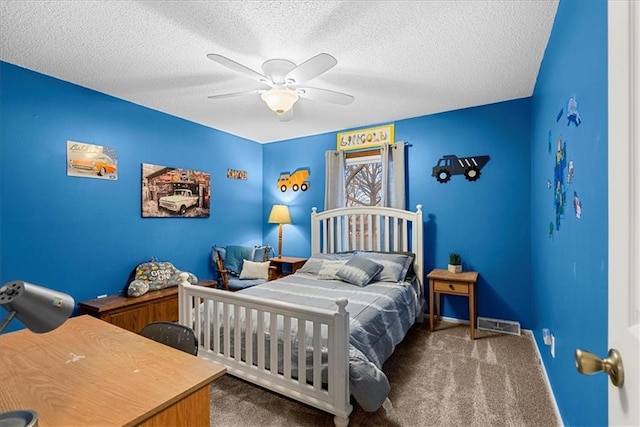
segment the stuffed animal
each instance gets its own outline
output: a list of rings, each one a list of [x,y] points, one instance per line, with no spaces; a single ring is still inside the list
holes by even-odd
[[[179,285],[179,275],[182,271],[176,268],[172,263],[168,262],[149,261],[138,265],[135,270],[135,274],[133,279],[129,284],[127,288],[127,295],[130,297],[138,297],[144,295],[149,291],[162,289],[173,286]],[[192,284],[197,284],[198,280],[196,276],[189,273],[188,282]]]

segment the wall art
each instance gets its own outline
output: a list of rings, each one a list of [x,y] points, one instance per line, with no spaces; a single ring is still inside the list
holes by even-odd
[[[578,189],[576,188],[577,166],[574,160],[568,160],[567,146],[568,138],[561,133],[579,137],[572,128],[581,126],[582,120],[579,112],[577,98],[570,95],[566,105],[566,114],[563,106],[555,116],[556,127],[562,125],[562,128],[554,130],[559,136],[553,137],[553,131],[549,129],[547,141],[549,154],[553,159],[553,179],[547,181],[547,185],[553,192],[553,207],[555,218],[550,223],[549,237],[553,239],[553,233],[560,231],[562,222],[566,217],[568,198],[573,192],[573,201],[574,215],[576,219],[581,219],[584,213],[582,203],[578,195]],[[580,145],[572,142],[573,150],[579,149]],[[552,150],[552,140],[555,140],[555,150]],[[566,126],[561,121],[563,116],[566,120]]]
[[[228,179],[232,179],[247,180],[247,173],[246,171],[230,169],[227,169],[227,177]]]
[[[473,156],[469,157],[458,157],[455,155],[443,155],[432,169],[432,176],[435,177],[438,182],[445,183],[449,181],[452,175],[464,175],[467,180],[472,182],[478,180],[481,174],[481,170],[486,164],[490,160],[490,156],[486,155]]]
[[[337,150],[351,150],[367,148],[380,146],[385,143],[390,144],[394,144],[394,124],[387,125],[338,133],[337,136]]]
[[[169,167],[143,163],[142,168],[142,217],[210,217],[210,204],[211,186],[209,173],[181,168]]]
[[[67,176],[93,178],[111,180],[117,180],[117,154],[115,148],[67,140]]]
[[[553,182],[554,196],[555,224],[556,230],[560,230],[561,220],[565,218],[566,196],[565,172],[566,166],[566,141],[563,141],[562,137],[557,137],[557,146],[555,155],[554,174],[554,184]]]
[[[308,180],[307,180],[310,175],[310,168],[297,168],[293,173],[289,172],[283,172],[281,173],[277,182],[277,187],[281,192],[285,192],[290,189],[296,192],[299,190],[305,191],[309,188],[310,184]]]

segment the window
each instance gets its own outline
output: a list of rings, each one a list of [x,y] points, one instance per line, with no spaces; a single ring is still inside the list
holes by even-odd
[[[344,172],[345,192],[345,203],[347,207],[356,206],[380,206],[382,202],[382,166],[380,154],[373,154],[376,152],[368,152],[366,156],[347,156],[346,164]]]
[[[384,206],[405,209],[406,204],[405,195],[405,142],[397,142],[393,146],[383,145],[379,148],[351,152],[337,151],[329,151],[325,152],[326,166],[325,197],[325,210],[343,207],[372,206]]]
[[[382,202],[382,167],[381,156],[378,151],[366,152],[366,155],[353,156],[347,155],[345,170],[345,203],[347,207],[368,206],[381,206]],[[369,217],[356,216],[353,218],[349,218],[347,233],[351,241],[369,241]],[[378,227],[372,224],[372,238],[375,242],[378,237]]]

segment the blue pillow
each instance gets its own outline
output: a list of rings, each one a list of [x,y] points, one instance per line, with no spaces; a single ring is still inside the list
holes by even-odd
[[[353,257],[353,253],[318,253],[314,254],[307,260],[303,266],[296,271],[297,272],[318,275],[322,267],[324,260],[337,261],[335,260],[346,261]]]
[[[358,251],[355,256],[359,258],[366,258],[382,265],[383,269],[379,273],[374,279],[376,281],[399,282],[405,281],[408,272],[413,262],[415,256],[413,253],[403,252],[392,252]]]
[[[271,250],[271,248],[268,244],[264,246],[255,246],[252,251],[252,254],[251,261],[256,262],[263,262],[267,260]]]
[[[251,260],[252,258],[253,248],[245,246],[227,246],[225,256],[224,262],[223,264],[226,270],[239,277],[242,269],[244,259]]]
[[[354,285],[363,287],[370,283],[373,278],[383,269],[382,265],[365,258],[353,257],[348,261],[337,271],[336,276],[342,280]]]

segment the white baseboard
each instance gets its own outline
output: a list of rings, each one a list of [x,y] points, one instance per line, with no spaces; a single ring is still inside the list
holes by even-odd
[[[551,398],[557,418],[559,421],[559,427],[565,426],[564,424],[552,389],[550,383],[547,373],[546,369],[541,356],[539,343],[537,341],[535,336],[531,330],[522,329],[521,333],[526,333],[530,335],[533,341],[537,356],[540,362],[544,376],[545,382],[548,390],[550,394]]]
[[[464,324],[468,325],[470,322],[467,320],[462,319],[454,318],[443,316],[441,316],[441,321],[445,321],[451,323],[460,324]]]

